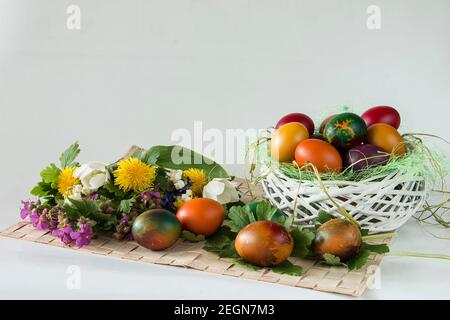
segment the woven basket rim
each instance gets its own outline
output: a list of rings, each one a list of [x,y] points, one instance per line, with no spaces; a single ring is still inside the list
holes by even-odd
[[[389,173],[377,175],[368,179],[358,181],[346,180],[328,180],[324,179],[321,181],[325,184],[373,184],[381,182],[374,180],[380,179],[384,179],[392,174],[391,180],[404,180],[402,179],[413,181],[426,181],[427,179],[422,176],[410,176],[402,174],[398,171],[394,171]],[[282,177],[286,180],[293,182],[298,182],[315,184],[319,184],[318,180],[300,179],[292,178],[288,176],[284,173],[278,168],[272,169],[263,164],[263,170],[271,170],[268,175],[272,174],[278,177]]]

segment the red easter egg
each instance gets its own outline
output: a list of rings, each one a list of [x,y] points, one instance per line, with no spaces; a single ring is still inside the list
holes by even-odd
[[[367,127],[369,127],[374,124],[380,123],[384,123],[389,125],[397,129],[398,129],[400,125],[401,119],[399,112],[395,108],[388,106],[378,106],[371,108],[364,112],[361,116],[366,123]]]
[[[282,117],[278,122],[275,127],[277,129],[283,125],[289,123],[294,122],[298,122],[303,124],[307,129],[311,136],[314,132],[314,123],[312,119],[308,116],[304,114],[300,113],[291,113]]]

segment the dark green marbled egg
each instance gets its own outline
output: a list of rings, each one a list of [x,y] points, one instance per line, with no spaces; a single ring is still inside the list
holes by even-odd
[[[334,146],[339,149],[346,149],[359,144],[363,141],[367,134],[367,128],[366,124],[363,119],[359,116],[353,113],[342,113],[335,116],[325,125],[323,133],[325,140]]]
[[[148,249],[155,250],[163,250],[173,245],[180,236],[182,229],[180,222],[172,212],[162,209],[153,209],[140,214],[133,223],[132,228],[132,233],[133,237],[138,244]]]

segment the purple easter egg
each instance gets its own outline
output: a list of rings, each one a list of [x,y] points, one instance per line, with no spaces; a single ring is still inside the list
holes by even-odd
[[[369,167],[372,167],[384,164],[388,161],[389,157],[384,150],[374,145],[370,144],[361,144],[352,147],[344,153],[343,158],[344,166],[352,168],[355,171],[363,170]]]

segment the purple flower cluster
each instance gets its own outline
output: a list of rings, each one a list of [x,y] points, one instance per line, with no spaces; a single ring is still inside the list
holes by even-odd
[[[61,209],[56,207],[50,210],[47,208],[43,208],[40,213],[37,206],[34,202],[28,200],[26,201],[22,201],[22,207],[20,210],[20,215],[22,219],[26,219],[28,216],[32,225],[38,230],[50,230],[52,235],[60,238],[60,239],[64,244],[69,245],[75,243],[76,246],[81,247],[87,245],[89,245],[94,235],[89,225],[84,222],[78,224],[78,230],[73,230],[71,223],[64,223],[65,217],[64,213]]]
[[[27,219],[25,218],[31,215],[32,208],[36,207],[34,202],[30,200],[25,200],[27,201],[22,201],[22,207],[20,210],[20,215],[22,219]]]
[[[87,245],[89,245],[93,237],[93,233],[87,223],[79,224],[79,230],[75,232],[70,224],[69,224],[64,227],[60,229],[56,229],[52,231],[52,235],[60,238],[63,243],[67,245],[71,245],[74,241],[77,247],[81,247]]]
[[[160,208],[161,206],[161,194],[160,192],[152,191],[145,191],[140,193],[141,200],[144,205],[147,205],[153,202],[156,208]]]

